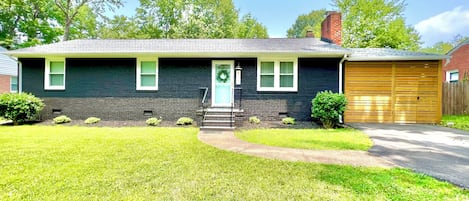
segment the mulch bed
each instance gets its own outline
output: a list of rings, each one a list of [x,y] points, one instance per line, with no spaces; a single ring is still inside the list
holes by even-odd
[[[95,124],[85,124],[83,120],[73,120],[69,123],[61,124],[54,124],[52,120],[44,120],[46,121],[34,122],[27,122],[28,125],[53,126],[61,125],[62,126],[71,126],[94,127],[147,127],[145,121],[111,121],[107,121],[103,120]],[[309,129],[320,128],[320,126],[313,122],[298,121],[293,125],[286,125],[279,121],[263,121],[259,124],[252,124],[246,121],[240,123],[236,123],[237,129],[252,129],[275,128],[303,129]],[[176,121],[167,121],[163,120],[158,127],[197,127],[197,122],[194,122],[194,125],[184,126],[180,126],[176,125]],[[12,125],[10,122],[5,124],[0,124],[5,126]]]

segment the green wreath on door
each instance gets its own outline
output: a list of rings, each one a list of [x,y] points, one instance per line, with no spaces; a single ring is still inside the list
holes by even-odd
[[[222,70],[219,70],[216,76],[217,81],[222,83],[226,83],[229,79],[230,77],[230,73],[229,71],[225,69],[220,69]]]

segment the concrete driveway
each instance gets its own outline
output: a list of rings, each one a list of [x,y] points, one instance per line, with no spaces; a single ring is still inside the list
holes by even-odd
[[[351,126],[361,130],[370,136],[375,145],[369,151],[373,154],[379,156],[400,166],[412,169],[417,172],[423,173],[434,177],[438,179],[450,182],[467,189],[469,186],[469,132],[462,131],[443,127],[428,125],[408,125],[386,124],[351,124]]]

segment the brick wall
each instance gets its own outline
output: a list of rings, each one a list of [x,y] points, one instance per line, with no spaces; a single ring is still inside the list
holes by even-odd
[[[443,68],[443,76],[445,82],[446,80],[446,72],[451,70],[455,70],[458,69],[459,71],[459,80],[463,80],[464,78],[464,74],[467,73],[469,77],[469,44],[467,44],[460,47],[460,48],[453,52],[452,57],[449,61],[449,63],[446,62],[448,61],[444,61]]]
[[[8,75],[0,75],[0,93],[3,93],[10,92],[10,76]]]
[[[322,22],[321,27],[321,40],[339,45],[343,44],[342,43],[342,28],[341,13],[333,11],[327,13],[327,15],[326,19]]]
[[[105,97],[100,98],[43,98],[45,105],[46,105],[41,114],[41,120],[51,119],[62,114],[68,116],[73,119],[85,119],[92,116],[98,117],[104,120],[144,120],[150,117],[161,117],[166,120],[176,120],[181,117],[190,117],[196,120],[196,112],[198,108],[198,98],[182,98],[127,98]],[[152,111],[153,114],[149,116],[143,114],[145,110]],[[59,110],[62,112],[55,114],[53,113],[54,110]]]

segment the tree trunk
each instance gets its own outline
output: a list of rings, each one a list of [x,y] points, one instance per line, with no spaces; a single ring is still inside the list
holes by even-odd
[[[64,30],[64,34],[63,41],[67,41],[69,40],[70,30],[70,24],[71,24],[67,18],[67,22],[65,24]]]

